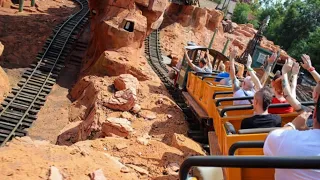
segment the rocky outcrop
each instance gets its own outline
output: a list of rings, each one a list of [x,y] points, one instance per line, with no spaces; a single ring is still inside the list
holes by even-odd
[[[105,122],[102,125],[102,133],[103,133],[107,136],[112,136],[114,135],[122,137],[128,137],[133,131],[130,121],[126,120],[128,119],[121,118],[117,118],[109,117],[111,118],[107,118]]]
[[[131,50],[123,51],[119,52],[115,51],[104,51],[99,58],[95,61],[89,64],[85,64],[86,68],[85,74],[96,74],[100,76],[118,76],[122,74],[131,74],[141,81],[149,79],[148,73],[149,72],[145,71],[144,64],[145,66],[145,60],[143,56],[141,55],[142,53],[138,51],[131,48]]]
[[[10,8],[10,7],[12,4],[11,0],[0,0],[0,7],[9,8]]]
[[[3,70],[0,65],[0,101],[1,103],[8,94],[10,90],[10,86],[8,77],[4,70]],[[1,56],[4,50],[4,47],[2,43],[0,41],[0,59],[1,57]]]
[[[180,5],[173,3],[171,3],[166,12],[166,14],[176,22],[180,23],[183,26],[191,26],[197,29],[200,29],[205,27],[209,29],[210,30],[215,30],[215,29],[220,27],[221,26],[220,22],[222,21],[223,17],[223,12],[222,12],[218,10],[203,8],[192,6],[186,6]]]
[[[163,12],[167,5],[167,0],[119,0],[115,1],[111,0],[99,0],[101,1],[90,0],[90,9],[95,12],[92,16],[91,21],[91,28],[92,36],[85,60],[85,64],[83,70],[83,74],[101,74],[111,76],[116,76],[125,73],[129,73],[135,76],[140,80],[146,80],[148,76],[139,68],[139,57],[136,52],[142,47],[145,37],[153,30],[159,28],[163,19]],[[128,49],[132,48],[133,52]]]
[[[131,89],[128,89],[124,90],[118,91],[111,97],[110,97],[105,101],[104,106],[114,110],[127,111],[131,110],[134,107],[135,103],[135,96],[132,90]]]
[[[138,89],[139,81],[135,77],[130,74],[124,74],[120,75],[116,80],[115,78],[114,85],[117,90],[134,89],[134,90]]]
[[[200,145],[194,141],[187,137],[181,134],[177,134],[175,133],[172,138],[172,142],[171,146],[179,149],[185,153],[185,155],[189,156],[196,155],[206,155]]]
[[[90,174],[90,179],[93,180],[107,180],[107,178],[105,177],[103,172],[102,169],[99,169]]]

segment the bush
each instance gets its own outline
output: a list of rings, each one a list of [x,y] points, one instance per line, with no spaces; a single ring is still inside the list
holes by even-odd
[[[243,24],[248,23],[248,16],[250,12],[251,14],[251,9],[249,4],[243,3],[237,3],[237,4],[234,10],[232,18],[232,21],[237,23],[239,24]]]

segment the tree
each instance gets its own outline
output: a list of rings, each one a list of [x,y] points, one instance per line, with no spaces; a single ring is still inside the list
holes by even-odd
[[[302,54],[308,54],[310,57],[314,65],[317,69],[318,70],[320,70],[320,27],[319,27],[313,32],[309,33],[308,37],[307,38],[302,40],[298,40],[294,41],[288,52],[290,52],[288,53],[294,57],[294,58],[299,59]]]

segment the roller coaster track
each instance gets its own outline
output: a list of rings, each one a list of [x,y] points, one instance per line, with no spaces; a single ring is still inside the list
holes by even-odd
[[[174,85],[170,79],[169,80],[168,74],[169,70],[163,62],[159,39],[159,31],[155,30],[146,38],[145,43],[145,49],[146,57],[150,65],[154,71],[156,73],[167,89],[172,96],[175,101],[181,109],[185,109],[187,106],[184,101],[181,92],[174,88]]]
[[[155,30],[146,38],[145,43],[145,52],[148,62],[154,71],[158,76],[165,86],[171,95],[173,99],[182,110],[189,125],[189,127],[188,136],[196,141],[197,141],[203,145],[203,148],[209,151],[208,141],[207,141],[203,130],[201,126],[198,122],[194,122],[194,119],[192,113],[188,107],[188,105],[186,104],[181,91],[177,88],[175,88],[173,83],[168,77],[168,73],[169,71],[167,67],[163,62],[159,39],[159,31]],[[194,129],[194,132],[198,132],[199,133],[195,135],[191,135],[190,132],[193,131]]]
[[[38,54],[36,62],[22,75],[23,79],[18,84],[18,88],[12,88],[12,94],[7,97],[1,105],[0,110],[0,142],[2,147],[15,136],[21,137],[26,135],[27,133],[26,129],[29,128],[36,119],[37,114],[46,101],[46,97],[50,92],[61,70],[64,66],[64,60],[70,52],[73,44],[77,40],[77,35],[88,21],[89,9],[87,0],[75,0],[80,6],[80,10],[76,13],[70,16],[66,21],[59,25],[54,30],[55,34],[48,38],[43,48],[43,52]]]

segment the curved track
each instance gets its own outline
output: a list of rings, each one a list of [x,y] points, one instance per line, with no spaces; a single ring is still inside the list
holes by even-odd
[[[16,136],[25,136],[27,133],[26,129],[30,127],[36,118],[37,113],[44,104],[46,100],[46,96],[50,93],[51,89],[55,82],[61,70],[64,66],[64,61],[66,57],[70,52],[79,32],[88,21],[89,9],[87,0],[75,0],[80,6],[80,10],[76,13],[70,16],[66,21],[59,25],[54,30],[55,34],[53,36],[49,37],[44,46],[43,52],[38,54],[36,62],[22,75],[23,79],[18,84],[19,88],[13,88],[12,94],[8,96],[2,104],[0,115],[0,142],[2,146]]]
[[[194,116],[185,101],[183,97],[182,92],[177,88],[175,88],[173,83],[168,77],[168,73],[169,71],[167,67],[163,62],[160,45],[159,38],[159,31],[155,30],[146,38],[145,43],[145,49],[146,57],[149,63],[152,68],[156,73],[167,89],[177,104],[182,110],[185,116],[186,121],[188,122],[189,126],[188,136],[194,140],[202,144],[205,150],[209,151],[208,140],[204,132],[207,132],[202,129],[200,122],[194,121]]]
[[[168,78],[168,73],[169,71],[167,67],[163,62],[159,39],[159,31],[155,30],[146,38],[145,43],[145,49],[146,57],[149,63],[152,68],[156,73],[164,84],[167,89],[172,96],[175,101],[179,106],[181,108],[184,110],[187,106],[185,103],[183,98],[181,92],[177,90],[174,86],[173,82]]]

